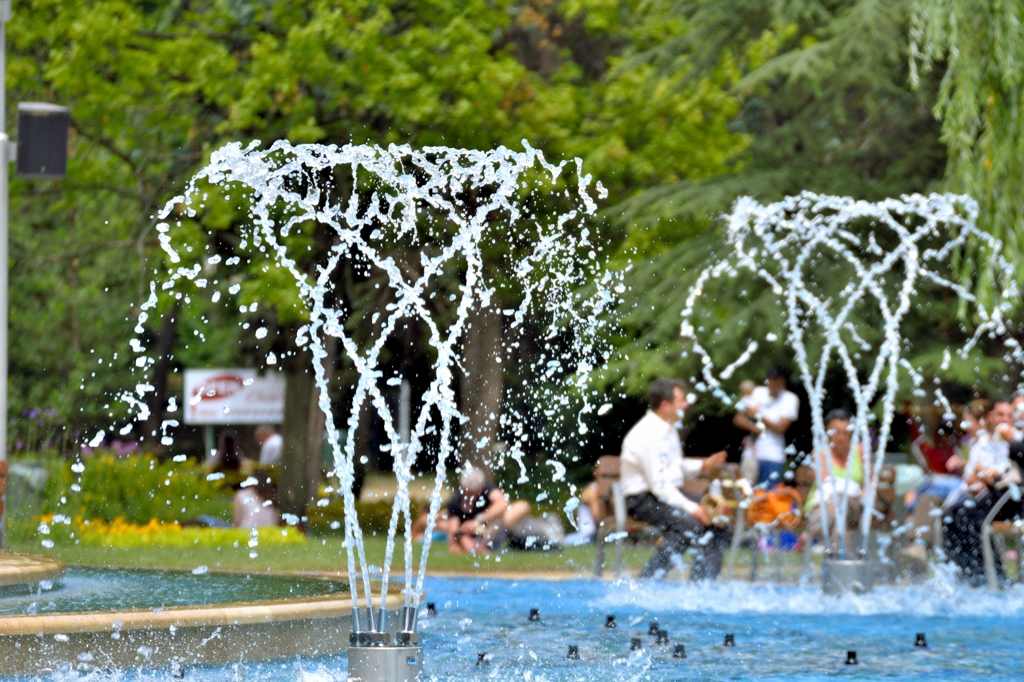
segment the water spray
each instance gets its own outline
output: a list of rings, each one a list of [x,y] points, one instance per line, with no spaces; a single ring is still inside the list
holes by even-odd
[[[422,658],[416,623],[431,542],[451,453],[470,443],[487,452],[485,464],[500,468],[507,458],[520,466],[520,483],[528,481],[523,460],[527,438],[545,438],[550,449],[558,450],[562,439],[587,432],[582,417],[595,409],[588,379],[607,354],[604,313],[624,290],[617,277],[604,270],[597,253],[602,249],[585,223],[597,208],[590,195],[591,176],[583,174],[581,162],[552,164],[524,141],[524,151],[434,148],[298,145],[279,140],[268,149],[232,143],[217,151],[183,194],[167,203],[156,232],[172,268],[167,282],[153,283],[139,318],[138,332],[161,298],[208,295],[220,256],[177,241],[203,213],[209,186],[243,194],[250,226],[244,228],[240,247],[292,277],[310,317],[294,341],[312,353],[315,383],[344,503],[345,542],[353,603],[350,673],[363,679],[399,680],[421,672]],[[392,454],[397,485],[382,568],[369,566],[352,490],[357,458],[354,437],[341,442],[325,363],[328,343],[337,343],[345,362],[359,373],[344,426],[353,435],[367,412],[375,413],[385,429],[385,449]],[[517,388],[528,408],[505,406],[499,422],[508,448],[499,451],[464,428],[468,418],[456,400],[455,381],[476,382],[463,366],[460,350],[471,325],[472,313],[489,309],[509,331],[500,348],[487,348],[498,363],[511,362],[525,333],[540,343]],[[395,415],[381,385],[400,386],[409,394],[409,377],[386,369],[382,356],[387,341],[412,325],[426,332],[432,357],[431,374],[417,413]],[[416,460],[436,457],[426,530],[418,561],[409,529],[412,525],[409,488]],[[383,294],[380,311],[353,310],[339,292],[346,264],[375,275]],[[331,239],[326,258],[309,272],[300,265],[292,240],[315,224],[327,230]],[[398,525],[405,525],[403,604],[392,627],[387,605]],[[142,423],[150,416],[144,398],[154,387],[143,384],[124,398]],[[558,192],[555,212],[537,212],[530,203]],[[137,367],[146,372],[154,361],[136,339]],[[552,459],[555,481],[564,481],[565,466]],[[543,421],[521,410],[544,410]],[[359,324],[351,323],[355,312],[363,315]],[[356,338],[355,327],[371,339]],[[381,580],[375,591],[370,576]],[[606,196],[598,182],[597,196]]]
[[[681,335],[689,343],[702,369],[696,388],[733,407],[736,403],[723,385],[758,349],[784,335],[810,402],[813,444],[811,460],[818,481],[818,500],[826,549],[833,545],[824,485],[826,477],[835,482],[835,520],[838,561],[860,562],[860,567],[837,566],[831,577],[851,580],[870,590],[871,570],[865,564],[879,473],[882,468],[901,377],[910,378],[915,396],[926,397],[923,374],[902,356],[908,344],[901,327],[923,288],[955,294],[970,314],[963,322],[968,340],[954,352],[965,360],[983,338],[1003,338],[1007,360],[1022,364],[1021,347],[1009,336],[1006,316],[1019,296],[1013,268],[1001,255],[1001,244],[975,226],[978,205],[969,197],[950,195],[910,195],[874,203],[805,193],[765,206],[747,197],[738,199],[726,219],[726,255],[700,273],[688,296],[682,315]],[[701,316],[707,300],[722,304],[709,289],[719,285],[726,296],[734,296],[738,275],[752,276],[758,287],[767,287],[783,314],[783,329],[772,330],[762,339],[753,337],[737,359],[713,357],[713,338]],[[859,525],[863,541],[855,559],[847,557],[847,502],[851,490],[848,466],[845,481],[835,481],[824,417],[828,370],[834,367],[843,374],[854,397],[851,452],[864,451],[865,484],[862,497],[864,510]],[[990,298],[983,300],[956,274],[955,261],[969,244],[977,244],[995,266]],[[936,387],[935,400],[949,412],[949,402]],[[948,348],[941,371],[947,370],[950,354]]]

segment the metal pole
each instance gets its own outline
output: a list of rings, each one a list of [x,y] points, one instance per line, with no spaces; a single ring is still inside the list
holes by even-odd
[[[8,183],[9,161],[9,140],[6,133],[5,96],[6,45],[5,28],[11,17],[11,0],[0,0],[0,461],[7,461],[8,391],[8,233]],[[6,549],[6,491],[0,497],[0,550]]]

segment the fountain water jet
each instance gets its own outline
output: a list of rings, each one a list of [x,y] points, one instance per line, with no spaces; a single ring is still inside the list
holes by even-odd
[[[468,420],[456,401],[454,381],[472,310],[499,306],[498,299],[514,290],[515,305],[501,311],[514,333],[522,335],[528,323],[542,340],[520,387],[536,410],[543,409],[549,441],[559,437],[559,415],[571,414],[577,432],[585,432],[581,415],[593,409],[587,390],[589,375],[605,354],[603,313],[621,291],[617,277],[602,270],[586,219],[597,208],[587,191],[592,177],[584,175],[578,158],[573,183],[562,176],[567,164],[552,165],[524,141],[523,153],[501,148],[487,152],[441,148],[296,145],[281,141],[262,152],[257,144],[229,144],[212,155],[210,164],[193,178],[185,194],[167,203],[156,230],[173,270],[159,288],[154,281],[139,318],[138,333],[161,295],[187,300],[209,286],[209,268],[221,258],[175,242],[175,234],[204,207],[206,184],[243,189],[251,222],[240,247],[258,249],[291,274],[309,311],[309,322],[299,329],[297,343],[311,349],[316,383],[345,507],[345,542],[354,603],[366,607],[353,609],[353,662],[360,671],[390,667],[393,680],[413,673],[419,657],[416,623],[434,522],[440,506],[448,456],[456,446],[456,427]],[[324,363],[327,338],[335,338],[359,376],[345,425],[354,434],[366,406],[383,421],[397,484],[376,606],[352,489],[356,456],[354,438],[340,443]],[[436,355],[431,379],[415,419],[400,418],[398,426],[379,384],[383,377],[382,349],[401,324],[417,324],[428,331],[430,347]],[[332,294],[345,261],[379,272],[392,300],[372,316],[370,341],[361,344],[347,325],[354,310]],[[415,581],[409,488],[416,459],[432,454],[437,459],[426,532]],[[329,228],[333,239],[325,261],[310,275],[300,268],[288,238],[311,224]],[[404,602],[396,642],[389,633],[385,607],[398,522],[404,521]],[[506,409],[500,424],[512,441],[495,464],[510,458],[519,464],[522,482],[527,480],[521,443],[545,430],[532,415]],[[529,213],[534,190],[549,193],[557,189],[560,207],[549,220]],[[152,387],[141,383],[134,394],[123,396],[143,423],[149,416],[144,399]],[[487,251],[507,243],[512,254],[490,268]],[[519,344],[515,340],[491,351],[501,363]],[[335,192],[335,174],[346,170],[350,192]],[[154,362],[136,342],[137,366],[145,370]],[[451,308],[446,319],[432,301],[439,292]],[[564,480],[565,466],[552,459],[555,481]],[[552,385],[557,387],[561,412],[550,409]],[[386,384],[407,387],[407,377],[393,376]],[[577,410],[567,410],[569,394],[583,402]],[[439,439],[432,452],[427,437],[433,432]],[[596,280],[588,294],[578,293]],[[565,511],[572,521],[573,503]]]
[[[968,197],[949,195],[913,195],[874,203],[805,193],[764,207],[751,198],[739,198],[726,219],[726,256],[702,271],[692,288],[683,311],[682,338],[689,340],[703,370],[697,387],[730,405],[736,404],[723,385],[760,347],[756,338],[749,341],[743,353],[720,371],[706,344],[702,302],[714,297],[707,288],[745,272],[766,285],[783,313],[786,343],[793,353],[810,402],[814,454],[829,451],[824,419],[828,372],[834,362],[845,377],[855,403],[851,451],[863,446],[866,453],[862,516],[859,525],[862,542],[856,561],[847,558],[846,538],[848,485],[837,486],[836,522],[839,561],[823,571],[824,590],[845,589],[856,583],[863,589],[871,589],[871,569],[865,564],[879,473],[884,460],[901,375],[910,378],[916,396],[925,396],[923,372],[902,357],[907,344],[902,327],[914,303],[922,303],[921,288],[955,294],[971,317],[963,320],[968,338],[955,353],[965,359],[983,338],[1003,337],[1008,361],[1022,364],[1021,346],[1008,333],[1006,316],[1018,294],[1013,268],[1000,254],[1000,243],[975,227],[977,204]],[[972,241],[993,261],[996,280],[991,284],[991,300],[979,300],[972,288],[957,277],[954,266],[960,251]],[[810,457],[820,486],[833,472],[831,458]],[[823,493],[819,498],[826,549],[830,547],[829,512]],[[934,399],[950,413],[950,404],[936,383]],[[951,356],[948,347],[939,372],[947,370]],[[878,427],[874,446],[870,428]],[[880,415],[871,411],[877,402],[881,406]]]

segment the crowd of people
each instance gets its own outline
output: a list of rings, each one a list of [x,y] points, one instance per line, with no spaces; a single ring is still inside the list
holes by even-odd
[[[987,400],[978,399],[966,407],[958,424],[942,418],[930,436],[916,427],[916,420],[910,419],[915,437],[913,448],[928,473],[921,485],[907,497],[911,540],[903,555],[913,563],[921,564],[926,559],[925,546],[938,540],[933,535],[932,515],[938,513],[942,519],[942,538],[945,555],[958,567],[961,577],[971,585],[981,585],[985,577],[982,530],[983,523],[998,502],[1004,503],[993,519],[997,521],[1019,518],[1024,512],[1024,501],[1012,492],[1021,481],[1021,464],[1024,460],[1024,395]],[[1006,582],[1006,577],[998,552],[993,552],[999,581]]]
[[[648,386],[648,411],[625,435],[619,456],[603,456],[595,463],[593,480],[580,492],[575,532],[563,538],[559,523],[531,515],[531,506],[526,500],[513,500],[480,469],[466,464],[460,468],[459,487],[435,517],[434,534],[447,542],[448,552],[486,554],[500,549],[504,542],[526,548],[581,544],[595,540],[601,526],[613,520],[612,485],[618,483],[630,521],[656,529],[662,537],[640,577],[656,577],[679,565],[683,554],[692,547],[696,553],[690,576],[697,580],[717,577],[732,533],[702,497],[686,491],[685,482],[725,465],[726,453],[722,450],[704,458],[685,458],[679,428],[689,404],[684,382],[660,377]],[[903,528],[908,541],[901,554],[906,565],[919,568],[926,563],[928,546],[937,544],[936,527],[941,526],[942,548],[968,584],[980,584],[985,577],[982,524],[999,502],[998,521],[1019,518],[1024,512],[1022,496],[1005,495],[1021,482],[1021,464],[1024,460],[1024,394],[1013,397],[973,401],[964,408],[958,422],[945,416],[926,423],[906,410],[904,417],[912,441],[911,450],[926,473],[920,485],[905,498],[907,518]],[[749,380],[740,384],[741,399],[732,423],[744,433],[739,471],[754,489],[768,490],[785,482],[785,470],[793,455],[786,440],[802,409],[798,397],[787,388],[788,374],[784,368],[772,367],[760,387]],[[861,444],[853,445],[851,413],[835,408],[824,416],[828,450],[816,454],[824,479],[814,484],[803,503],[807,538],[829,537],[831,553],[838,551],[839,521],[844,518],[852,529],[862,514],[863,487],[872,465]],[[283,440],[270,426],[260,426],[254,434],[260,449],[258,459],[244,458],[232,431],[224,431],[205,465],[213,472],[251,472],[236,488],[233,525],[240,527],[280,525],[269,468],[280,462]],[[423,539],[430,510],[424,507],[411,528],[416,540]],[[996,553],[999,580],[1007,579]],[[941,514],[941,525],[932,521]]]
[[[1024,462],[1024,394],[1012,398],[978,399],[966,405],[958,422],[945,418],[924,426],[907,412],[907,426],[913,442],[911,448],[926,474],[921,484],[906,497],[907,519],[903,527],[910,539],[902,558],[911,565],[927,561],[927,543],[936,541],[932,519],[941,515],[942,548],[965,582],[976,585],[985,579],[982,525],[998,503],[1002,505],[993,516],[995,521],[1016,519],[1024,515],[1024,497],[1011,494],[1021,482],[1021,466]],[[595,478],[580,495],[579,531],[566,540],[570,543],[592,541],[601,525],[612,519],[611,485],[618,480],[630,518],[659,530],[662,539],[640,577],[656,577],[671,568],[691,546],[697,551],[691,574],[696,579],[716,577],[731,535],[726,525],[715,524],[698,497],[683,490],[686,479],[704,476],[724,463],[724,451],[702,459],[684,457],[678,428],[688,406],[685,383],[669,379],[658,379],[649,384],[647,412],[623,439],[620,457],[601,457],[594,469]],[[838,523],[845,519],[849,530],[858,527],[863,511],[863,488],[873,466],[862,443],[854,444],[852,415],[844,409],[832,409],[824,417],[828,449],[816,454],[823,481],[814,483],[802,505],[807,528],[803,540],[827,537],[832,545],[824,549],[836,554],[840,536],[847,536],[846,552],[854,552],[853,533],[840,534]],[[732,423],[745,432],[741,474],[764,491],[784,482],[784,470],[793,453],[787,453],[786,437],[799,415],[800,401],[787,387],[787,372],[779,367],[770,369],[763,386],[741,383],[742,400]],[[993,551],[999,581],[1007,580],[997,552]]]

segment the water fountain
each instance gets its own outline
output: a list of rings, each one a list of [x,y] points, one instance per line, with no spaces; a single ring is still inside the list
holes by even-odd
[[[178,238],[201,213],[207,192],[242,192],[250,219],[240,249],[264,255],[293,277],[311,314],[297,340],[312,350],[316,378],[342,492],[350,491],[357,454],[353,440],[339,441],[324,360],[326,341],[335,338],[360,376],[346,422],[351,431],[370,407],[383,421],[398,486],[383,567],[369,565],[351,492],[345,495],[345,543],[352,600],[327,596],[307,609],[330,609],[329,617],[288,621],[296,604],[220,605],[182,620],[174,608],[137,616],[139,621],[168,621],[157,641],[116,614],[55,614],[63,630],[47,621],[15,617],[25,631],[13,637],[0,631],[0,644],[14,643],[38,662],[70,653],[73,664],[144,668],[127,679],[185,675],[213,679],[337,679],[340,674],[368,680],[414,679],[425,674],[421,633],[430,636],[429,673],[440,678],[508,678],[570,680],[599,676],[649,680],[734,676],[824,679],[856,659],[858,675],[951,678],[1017,671],[1022,661],[1010,627],[1024,611],[1019,589],[998,596],[963,593],[941,571],[924,586],[827,597],[797,585],[658,583],[427,577],[430,528],[418,554],[408,536],[403,540],[404,576],[390,575],[399,524],[411,521],[409,490],[417,457],[437,456],[430,506],[432,524],[447,466],[445,455],[476,438],[455,433],[467,416],[454,399],[461,343],[475,307],[497,307],[513,333],[497,351],[505,363],[526,324],[542,342],[518,389],[553,421],[545,435],[557,447],[559,434],[577,434],[596,401],[586,386],[589,373],[603,359],[602,313],[621,291],[616,277],[602,272],[597,247],[582,221],[594,210],[587,176],[550,163],[527,145],[524,152],[291,145],[281,142],[264,151],[234,144],[224,148],[165,211],[160,241],[174,269],[164,283],[154,283],[139,320],[151,314],[161,297],[219,296],[224,267],[241,267]],[[787,336],[814,407],[816,448],[824,447],[825,366],[837,358],[858,401],[854,438],[867,445],[872,424],[885,434],[899,375],[924,392],[924,374],[901,357],[900,326],[920,290],[949,290],[977,312],[964,343],[950,351],[966,356],[980,341],[1005,334],[1004,300],[1016,294],[1009,283],[986,302],[946,272],[950,258],[969,238],[999,249],[973,228],[973,202],[957,197],[907,197],[877,205],[805,194],[768,207],[740,199],[729,219],[727,242],[732,254],[702,273],[684,311],[683,332],[705,369],[696,388],[732,404],[725,382],[760,348],[755,339],[723,369],[702,306],[721,284],[735,295],[741,276],[766,283],[782,302]],[[383,373],[383,344],[408,320],[426,329],[433,355],[428,389],[406,433],[382,386],[402,386],[404,376]],[[340,263],[347,260],[375,270],[390,296],[359,339],[345,323],[351,313],[331,296]],[[542,426],[527,413],[513,410],[500,417],[508,449],[491,452],[493,466],[508,464],[527,476],[522,443]],[[308,277],[294,258],[292,236],[315,222],[334,236],[328,256]],[[805,270],[829,254],[854,271],[840,297],[823,296]],[[507,280],[497,277],[486,247],[526,232],[531,238],[519,249]],[[561,206],[558,219],[539,223],[529,210],[530,191],[553,195]],[[298,640],[303,646],[277,662],[261,662],[273,644]],[[124,398],[144,422],[149,385]],[[879,342],[861,325],[868,309],[881,311]],[[145,372],[155,360],[136,342],[137,365]],[[515,287],[517,305],[502,308],[502,287]],[[879,468],[885,445],[871,447],[872,472]],[[429,589],[437,602],[421,612],[421,596]],[[337,168],[347,171],[348,185],[331,182]],[[447,317],[433,307],[441,296],[450,304]],[[569,392],[581,402],[573,409],[550,409],[568,403]],[[878,398],[884,409],[872,422],[871,404]],[[564,466],[552,459],[554,478],[564,478]],[[126,658],[102,658],[115,648]],[[876,358],[865,375],[862,358]],[[220,652],[207,659],[211,640]],[[248,650],[228,644],[249,640]],[[1019,361],[1020,348],[1006,348]]]
[[[936,376],[948,369],[952,352],[965,359],[983,338],[1003,338],[1007,361],[1021,365],[1021,347],[1007,333],[1007,315],[1018,295],[1013,268],[1000,254],[1000,243],[976,228],[977,204],[969,197],[946,195],[912,195],[875,203],[805,193],[764,207],[750,198],[738,199],[726,221],[726,255],[700,273],[683,309],[682,336],[690,342],[702,368],[697,388],[732,406],[735,402],[723,386],[767,341],[770,346],[782,331],[796,361],[799,377],[809,397],[814,453],[829,451],[824,414],[829,399],[826,382],[830,369],[841,371],[854,398],[852,448],[863,447],[866,454],[863,511],[859,525],[861,544],[854,556],[847,556],[847,480],[836,486],[835,523],[838,553],[825,559],[822,580],[826,592],[871,588],[874,571],[867,557],[875,498],[901,379],[909,379],[916,398],[927,396],[925,375],[903,356],[908,345],[903,326],[916,307],[934,296],[956,296],[965,312],[961,323],[965,340],[959,347],[947,348]],[[739,276],[753,276],[752,286],[767,287],[782,315],[784,329],[770,329],[762,339],[751,338],[739,358],[716,358],[712,322],[701,317],[719,295],[731,300],[749,283]],[[958,278],[953,264],[970,243],[979,249],[979,262],[990,262],[994,276],[987,300],[977,297],[971,285]],[[820,487],[833,474],[831,458],[810,457]],[[826,549],[831,546],[829,512],[824,494],[819,495]],[[953,420],[950,405],[934,378],[933,398]]]
[[[345,507],[345,542],[353,602],[349,674],[362,679],[412,679],[421,671],[422,655],[416,630],[431,535],[440,504],[449,455],[462,443],[485,447],[476,434],[455,431],[468,420],[456,401],[455,381],[472,382],[479,378],[456,371],[472,312],[514,299],[516,303],[500,311],[512,331],[500,348],[486,349],[500,362],[511,362],[527,325],[542,341],[517,389],[534,398],[525,402],[545,411],[548,446],[557,448],[561,418],[549,406],[560,402],[562,416],[584,431],[582,415],[594,409],[586,388],[591,370],[601,360],[603,312],[614,296],[615,277],[600,270],[597,246],[584,219],[597,208],[587,191],[591,180],[575,160],[575,178],[568,177],[567,164],[552,165],[526,143],[521,153],[502,148],[487,152],[438,148],[298,145],[279,141],[266,150],[232,143],[213,154],[210,164],[194,178],[185,194],[168,202],[158,228],[161,244],[174,268],[166,282],[154,284],[140,316],[140,328],[160,296],[188,297],[203,294],[221,257],[176,244],[176,228],[202,210],[208,186],[245,194],[251,225],[244,232],[241,249],[263,252],[293,277],[311,316],[298,332],[297,344],[311,348],[316,382]],[[353,434],[369,406],[383,423],[397,483],[383,568],[368,565],[352,491],[356,454],[354,439],[340,442],[324,362],[327,338],[336,339],[359,376],[345,424]],[[382,375],[381,349],[400,326],[414,324],[427,333],[434,358],[431,380],[413,420],[402,429],[379,385],[402,386],[408,377]],[[392,581],[391,566],[399,522],[411,527],[409,487],[418,457],[437,458],[427,527],[414,580],[416,557],[408,530],[404,540],[404,587],[396,634],[389,632],[387,602]],[[381,281],[390,289],[388,303],[372,315],[370,340],[361,339],[345,326],[353,311],[333,295],[344,261],[383,275]],[[529,428],[536,438],[540,420],[508,408],[500,417],[508,448],[494,455],[483,455],[483,465],[501,466],[507,458],[520,466],[522,482],[528,479],[522,449]],[[326,260],[311,275],[299,268],[288,237],[312,224],[330,229],[333,241]],[[551,220],[531,214],[527,205],[538,192],[557,193],[561,208]],[[141,384],[136,393],[123,396],[142,422],[149,417],[144,398],[151,387]],[[146,370],[153,361],[138,342],[139,368]],[[485,252],[505,243],[512,254],[497,258]],[[554,479],[564,480],[565,466],[553,458]],[[370,580],[377,571],[381,583],[375,597]],[[349,191],[335,191],[339,172]],[[570,394],[580,399],[580,407],[568,410]],[[585,295],[578,292],[597,279],[601,281]],[[440,292],[444,307],[433,301]]]

